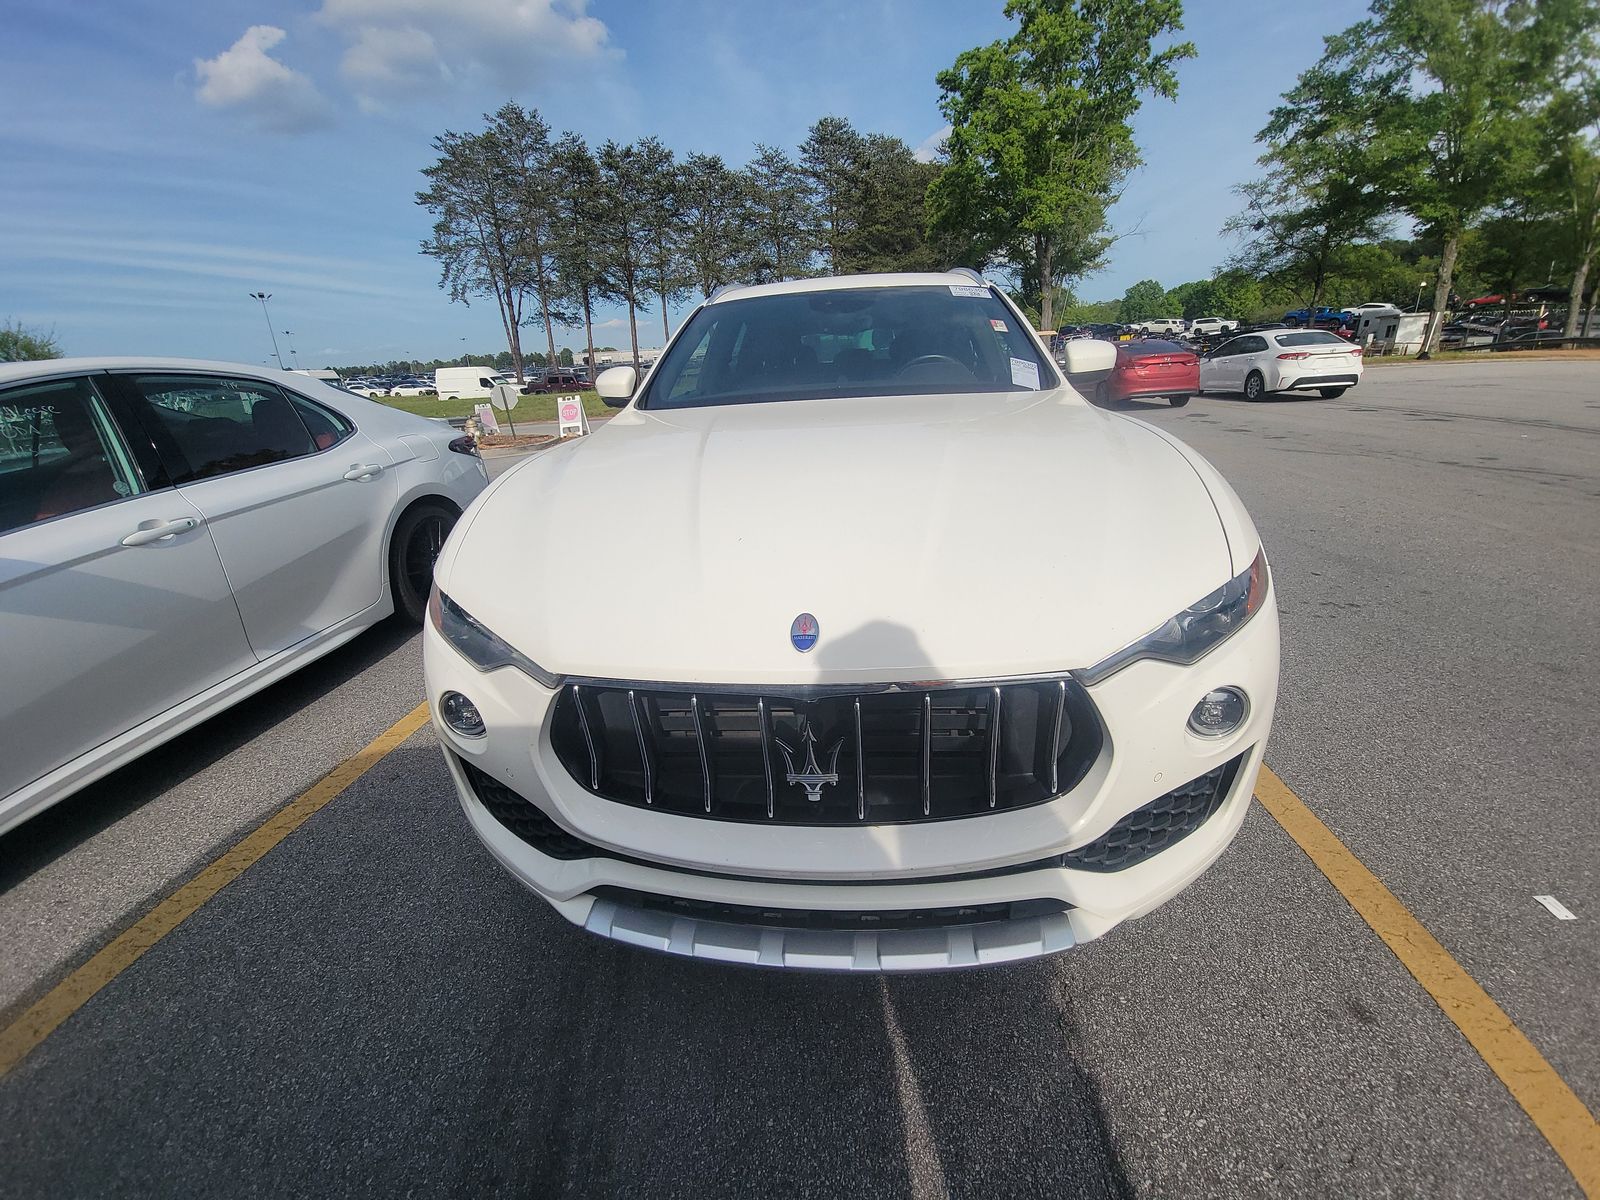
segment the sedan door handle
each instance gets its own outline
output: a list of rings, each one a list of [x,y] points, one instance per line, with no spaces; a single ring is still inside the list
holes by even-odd
[[[360,481],[369,479],[381,473],[383,469],[382,464],[357,464],[352,466],[342,475],[346,481]]]
[[[144,545],[171,538],[177,534],[196,528],[202,523],[198,517],[185,517],[178,519],[163,521],[142,525],[121,539],[121,545],[131,547]]]

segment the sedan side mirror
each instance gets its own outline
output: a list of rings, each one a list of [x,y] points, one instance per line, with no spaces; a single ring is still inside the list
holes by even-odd
[[[1107,378],[1116,366],[1118,350],[1115,344],[1097,339],[1076,339],[1065,344],[1062,363],[1071,383],[1080,391],[1093,387]]]
[[[631,366],[618,366],[602,371],[595,380],[595,389],[602,400],[608,407],[619,408],[626,407],[632,397],[637,384],[637,370]]]

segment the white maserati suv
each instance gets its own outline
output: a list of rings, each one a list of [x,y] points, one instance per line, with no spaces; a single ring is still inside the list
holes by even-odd
[[[600,393],[623,410],[601,429],[508,471],[464,515],[438,560],[424,639],[427,696],[466,818],[497,861],[571,921],[597,934],[675,954],[751,964],[867,971],[965,967],[1047,954],[1096,937],[1176,896],[1225,850],[1246,812],[1275,710],[1279,634],[1266,554],[1240,500],[1206,461],[1160,429],[1086,403],[1081,394],[1115,365],[1115,347],[1088,339],[1067,344],[1063,379],[1026,319],[1002,292],[971,272],[817,279],[721,290],[693,313],[643,380],[625,366],[599,376]]]

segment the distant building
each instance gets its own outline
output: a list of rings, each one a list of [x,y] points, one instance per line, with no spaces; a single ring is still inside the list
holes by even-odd
[[[609,366],[631,364],[633,360],[633,353],[630,347],[617,350],[596,350],[595,355],[595,362],[591,364],[586,350],[575,352],[575,361],[580,361],[587,365]],[[641,346],[638,352],[640,364],[647,365],[652,363],[664,352],[658,348],[648,348]]]

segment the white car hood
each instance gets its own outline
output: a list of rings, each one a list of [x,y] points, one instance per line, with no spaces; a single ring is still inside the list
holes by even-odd
[[[755,684],[986,678],[1088,667],[1219,586],[1232,575],[1229,549],[1212,497],[1178,449],[1141,424],[1089,407],[1069,392],[781,402],[620,414],[596,434],[532,460],[501,481],[462,525],[440,564],[440,586],[467,612],[547,669],[563,674],[659,682]],[[802,655],[790,643],[791,622],[805,611],[821,625],[817,647]]]

